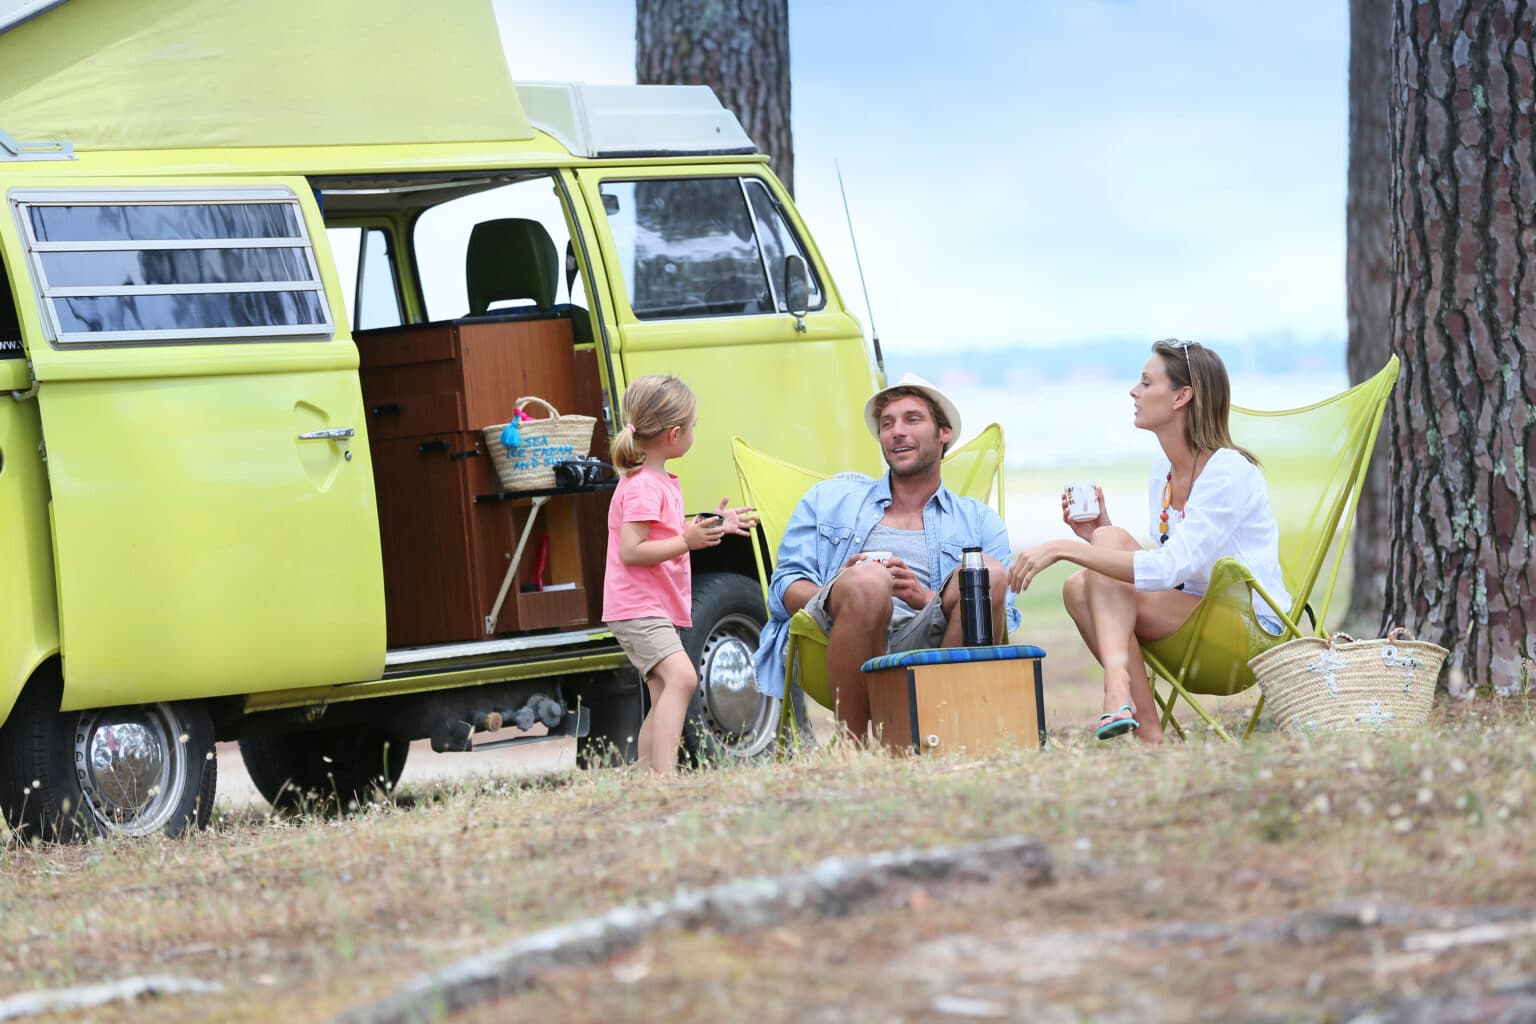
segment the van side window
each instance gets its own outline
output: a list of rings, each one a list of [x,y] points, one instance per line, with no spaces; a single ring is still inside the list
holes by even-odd
[[[404,321],[398,281],[395,270],[392,236],[382,228],[342,226],[326,229],[339,275],[342,293],[355,331],[400,326]]]
[[[280,188],[15,191],[23,237],[40,270],[38,282],[47,333],[58,343],[148,343],[204,339],[289,340],[299,337],[331,337],[330,313],[299,203],[291,190]]]
[[[768,314],[786,310],[781,296],[784,256],[804,251],[762,181],[752,178],[709,178],[603,182],[600,190],[633,310],[639,319]],[[812,309],[822,306],[821,289],[812,279]]]
[[[813,310],[822,308],[824,304],[821,288],[814,272],[814,264],[795,235],[780,205],[761,179],[746,178],[743,185],[753,216],[778,311],[787,312],[788,307],[783,295],[785,258],[790,255],[800,255],[810,272],[810,287],[807,309]]]

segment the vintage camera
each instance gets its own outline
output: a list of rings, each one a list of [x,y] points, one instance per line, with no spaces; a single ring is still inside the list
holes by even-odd
[[[575,489],[594,486],[604,481],[608,474],[608,465],[599,458],[589,456],[585,458],[566,460],[555,463],[553,470],[556,487],[566,489]]]

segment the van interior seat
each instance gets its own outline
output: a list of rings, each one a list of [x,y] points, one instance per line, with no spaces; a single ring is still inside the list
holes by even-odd
[[[567,318],[571,321],[574,344],[591,344],[593,332],[588,311],[575,305],[555,303],[561,266],[555,246],[546,228],[539,221],[523,218],[504,218],[475,224],[466,249],[466,282],[470,308],[466,318],[521,319],[547,317]],[[488,310],[492,302],[530,300],[534,307]],[[569,287],[574,281],[574,251],[568,242],[565,264]]]
[[[495,301],[530,301],[542,312],[554,307],[560,264],[554,243],[545,227],[537,221],[523,218],[503,218],[476,224],[471,232],[466,251],[466,281],[470,316],[484,316]]]

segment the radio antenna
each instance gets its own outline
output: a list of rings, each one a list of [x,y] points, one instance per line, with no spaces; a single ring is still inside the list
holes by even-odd
[[[848,202],[839,163],[834,161],[842,201],[848,225],[859,278],[864,297],[871,330],[871,336],[878,370],[882,376],[885,372],[882,352],[869,295],[860,257]]]

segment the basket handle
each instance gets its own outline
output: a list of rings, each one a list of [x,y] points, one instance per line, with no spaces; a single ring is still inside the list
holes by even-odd
[[[1335,642],[1341,640],[1345,643],[1352,643],[1356,642],[1355,638],[1351,635],[1345,632],[1339,631],[1329,635],[1327,642],[1327,647],[1331,650],[1335,649],[1336,644]]]
[[[1387,634],[1386,639],[1389,643],[1394,643],[1401,637],[1405,637],[1410,640],[1414,639],[1412,633],[1405,627],[1400,626],[1394,628]]]
[[[525,396],[517,399],[515,406],[518,410],[522,410],[525,405],[532,402],[535,402],[543,406],[550,414],[549,418],[558,420],[560,417],[560,413],[551,403],[537,396]]]

